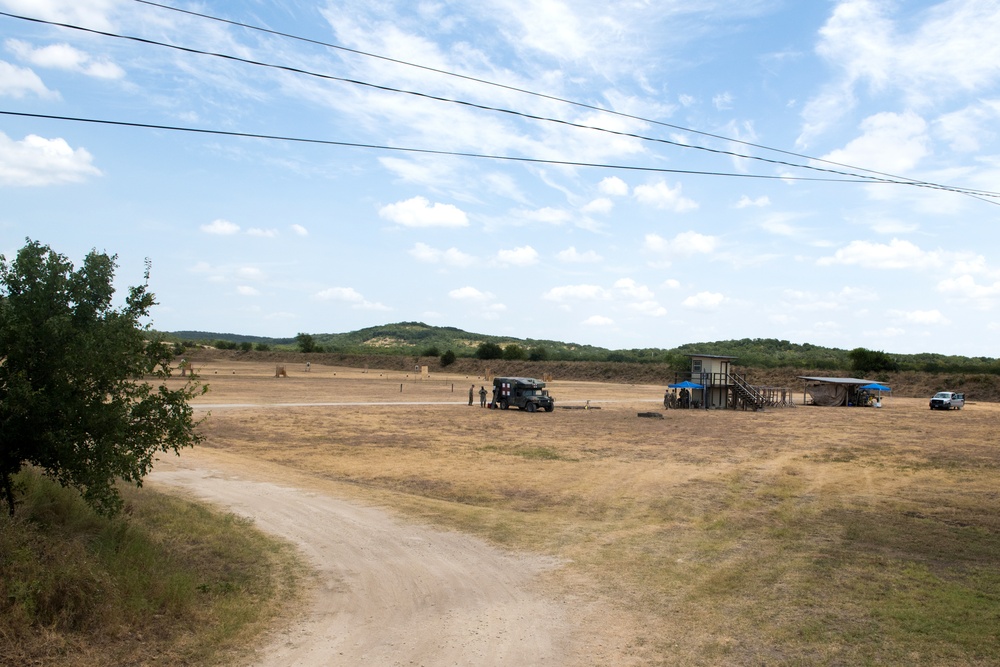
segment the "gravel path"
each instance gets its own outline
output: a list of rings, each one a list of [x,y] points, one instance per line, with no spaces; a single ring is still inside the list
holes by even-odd
[[[259,528],[296,544],[317,574],[306,617],[259,652],[258,667],[349,665],[353,666],[562,665],[572,630],[565,605],[539,593],[538,576],[558,565],[549,559],[507,553],[469,536],[404,522],[379,509],[353,504],[313,489],[297,488],[294,483],[269,481],[252,470],[187,457],[160,467],[147,478],[150,483],[173,486],[242,516],[252,517]]]

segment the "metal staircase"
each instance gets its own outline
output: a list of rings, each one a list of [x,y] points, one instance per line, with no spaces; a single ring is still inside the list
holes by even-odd
[[[737,403],[742,402],[744,409],[750,408],[756,411],[763,409],[767,401],[764,395],[746,381],[743,377],[731,373],[729,376],[730,383],[733,388],[734,395],[734,399]]]

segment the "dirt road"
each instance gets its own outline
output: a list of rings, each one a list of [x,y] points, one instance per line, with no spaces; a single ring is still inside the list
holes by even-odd
[[[351,665],[421,665],[428,667],[451,665],[558,665],[565,663],[571,630],[567,605],[539,594],[538,578],[559,564],[549,559],[508,554],[468,536],[406,523],[378,509],[344,501],[316,488],[303,488],[292,479],[263,474],[262,468],[186,453],[183,458],[166,462],[147,478],[150,483],[182,488],[195,497],[224,507],[235,514],[254,518],[256,525],[297,545],[316,574],[317,583],[303,619],[259,652],[259,667]]]

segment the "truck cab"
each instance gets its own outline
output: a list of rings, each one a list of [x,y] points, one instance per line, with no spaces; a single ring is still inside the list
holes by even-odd
[[[529,412],[534,412],[541,409],[551,413],[554,409],[554,400],[545,389],[545,383],[534,378],[516,377],[496,377],[493,382],[493,407],[506,410],[512,405]]]
[[[965,399],[964,393],[959,393],[948,391],[942,391],[935,394],[930,400],[930,409],[934,410],[938,409],[943,410],[949,410],[954,409],[959,410],[964,407]]]

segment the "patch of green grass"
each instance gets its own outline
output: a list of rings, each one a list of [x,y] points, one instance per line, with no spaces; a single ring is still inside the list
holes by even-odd
[[[24,492],[15,518],[0,517],[0,627],[0,664],[85,665],[172,662],[179,664],[218,664],[246,651],[255,636],[296,596],[302,570],[291,547],[267,538],[244,519],[213,512],[203,506],[147,490],[123,489],[127,514],[110,519],[94,515],[74,491],[65,489],[30,470],[19,477]]]
[[[550,448],[541,446],[534,447],[518,447],[515,451],[516,454],[526,459],[533,460],[560,460],[564,458],[560,453]]]

